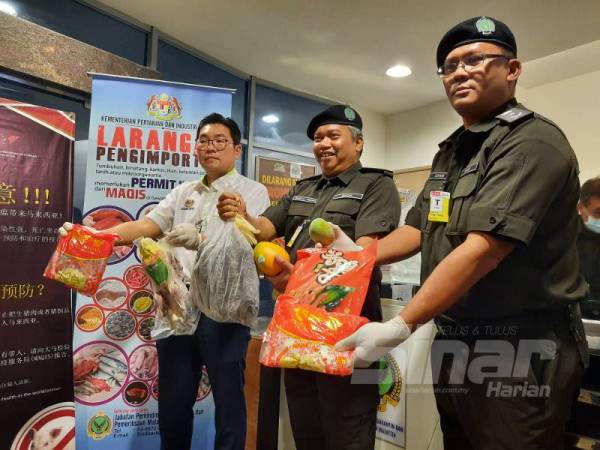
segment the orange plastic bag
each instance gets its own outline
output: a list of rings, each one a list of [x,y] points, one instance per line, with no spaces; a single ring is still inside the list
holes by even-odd
[[[303,302],[326,310],[330,312],[359,315],[363,306],[376,256],[378,242],[374,241],[370,246],[360,251],[345,251],[323,248],[310,248],[298,250],[296,263],[287,285],[285,293]]]
[[[64,237],[60,238],[56,248],[44,272],[44,277],[58,281],[86,295],[93,295],[96,291],[103,276],[108,260],[112,253],[114,243],[119,237],[113,234],[91,232],[81,225],[74,225],[72,230]]]
[[[273,318],[263,336],[263,344],[261,348],[260,359],[261,364],[272,367],[295,368],[343,376],[351,374],[353,369],[353,351],[338,352],[333,349],[335,343],[351,334],[361,326],[368,322],[366,318],[355,315],[336,313],[329,313],[322,308],[309,305],[288,295],[284,294],[278,297]]]

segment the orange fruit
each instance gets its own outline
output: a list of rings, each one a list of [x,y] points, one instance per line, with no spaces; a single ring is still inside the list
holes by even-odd
[[[278,274],[282,271],[280,264],[276,261],[275,256],[279,256],[283,259],[288,262],[290,261],[290,257],[286,250],[279,245],[271,242],[259,242],[254,249],[254,260],[260,272],[268,276],[274,276]]]

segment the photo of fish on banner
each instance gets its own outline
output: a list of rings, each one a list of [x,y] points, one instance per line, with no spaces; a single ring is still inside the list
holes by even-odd
[[[192,302],[187,288],[183,280],[183,269],[172,248],[164,238],[158,241],[144,237],[133,241],[139,250],[142,264],[146,273],[149,277],[157,306],[151,337],[155,339],[161,339],[173,335],[190,335],[194,333],[199,319],[199,312]]]
[[[190,291],[193,303],[209,318],[218,322],[237,323],[252,327],[256,324],[259,305],[259,280],[253,256],[253,247],[257,242],[255,236],[259,231],[238,214],[233,221],[224,221],[215,213],[209,217],[202,229],[202,239],[200,243],[191,276],[191,287]]]
[[[350,375],[353,370],[354,351],[335,352],[334,347],[337,342],[349,336],[369,320],[360,315],[366,296],[377,252],[377,241],[365,248],[349,251],[323,247],[301,249],[297,251],[297,260],[284,293],[278,297],[273,317],[264,335],[260,355],[260,363],[269,367],[297,368],[341,376]],[[322,239],[322,235],[311,232],[311,239],[323,245],[329,245],[333,239]],[[329,235],[322,219],[314,219]]]
[[[73,354],[74,392],[77,400],[91,404],[103,403],[115,397],[122,389],[128,374],[126,357],[122,350],[109,342],[98,341],[79,348]]]
[[[113,251],[114,243],[118,238],[115,234],[96,233],[83,226],[76,224],[65,236],[60,237],[56,248],[44,272],[44,277],[60,282],[72,288],[85,295],[91,296],[97,291],[99,284],[102,279],[109,259]]]

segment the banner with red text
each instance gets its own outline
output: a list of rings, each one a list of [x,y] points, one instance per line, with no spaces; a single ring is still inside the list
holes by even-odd
[[[83,224],[103,230],[121,223],[143,218],[174,188],[182,182],[199,179],[204,173],[194,153],[196,129],[201,118],[215,112],[230,116],[232,91],[185,84],[102,75],[93,75],[92,101]],[[99,289],[92,298],[78,294],[75,315],[74,361],[77,450],[119,450],[159,448],[158,415],[158,400],[160,393],[157,351],[149,332],[153,328],[156,305],[148,279],[133,245],[115,247]],[[212,449],[214,445],[214,409],[209,381],[203,371],[195,407],[193,449]]]
[[[73,147],[75,123],[73,114],[43,107],[0,98],[0,423],[3,430],[0,434],[0,449],[27,450],[38,448],[74,448],[74,422],[71,346],[72,335],[70,290],[63,285],[46,280],[42,275],[56,244],[57,228],[70,217],[72,204]],[[52,446],[41,447],[42,442]]]
[[[267,189],[272,206],[277,205],[282,197],[296,184],[298,180],[316,175],[316,165],[306,164],[291,161],[287,161],[261,156],[257,156],[255,165],[256,169],[256,174],[255,179],[264,185]]]

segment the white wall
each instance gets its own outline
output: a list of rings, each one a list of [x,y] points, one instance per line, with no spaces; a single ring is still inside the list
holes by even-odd
[[[600,175],[600,70],[579,76],[529,89],[522,89],[519,93],[520,101],[529,108],[547,117],[559,125],[568,138],[578,158],[580,166],[580,178],[582,182],[592,177]]]
[[[416,109],[392,115],[386,117],[386,167],[392,170],[405,169],[422,166],[431,165],[433,155],[438,151],[438,143],[444,139],[461,124],[460,118],[445,100]]]
[[[580,166],[580,178],[582,182],[591,177],[600,175],[600,94],[600,70],[582,75],[528,89],[520,87],[517,93],[517,99],[531,109],[547,117],[557,123],[566,134],[578,158]],[[429,165],[438,147],[437,144],[445,138],[460,125],[460,119],[446,100],[417,109],[400,113],[386,117],[386,167],[394,170]]]
[[[363,133],[365,141],[364,149],[361,158],[361,162],[363,166],[368,167],[386,168],[386,132],[385,115],[376,113],[358,105],[357,104],[356,109],[360,114],[363,121]]]

